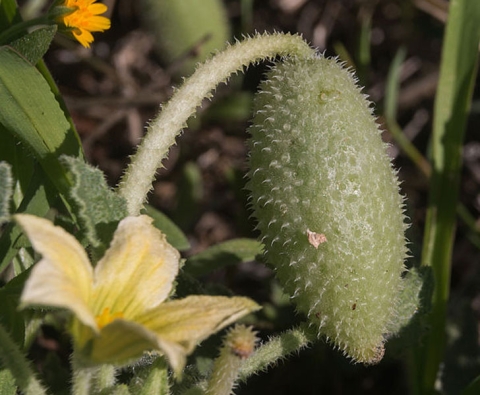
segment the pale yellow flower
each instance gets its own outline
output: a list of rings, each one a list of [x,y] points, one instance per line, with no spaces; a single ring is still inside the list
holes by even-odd
[[[60,227],[55,226],[48,220],[25,214],[14,216],[28,236],[35,250],[44,257],[35,265],[25,285],[21,298],[21,306],[49,306],[67,309],[73,313],[73,319],[70,327],[76,350],[87,360],[93,363],[123,364],[140,357],[145,351],[156,350],[164,354],[177,375],[183,369],[186,358],[200,341],[259,307],[254,301],[243,297],[190,296],[183,299],[166,301],[179,268],[179,253],[166,240],[164,235],[151,224],[152,220],[148,216],[128,217],[120,222],[109,249],[93,269],[85,251],[75,238]]]
[[[67,27],[71,32],[77,41],[79,41],[83,46],[88,48],[94,40],[93,36],[90,32],[102,32],[110,28],[110,21],[107,17],[99,16],[107,11],[107,6],[100,3],[96,3],[96,0],[65,0],[60,5],[64,7],[70,8],[74,11],[70,13],[64,14],[58,17],[58,21]]]

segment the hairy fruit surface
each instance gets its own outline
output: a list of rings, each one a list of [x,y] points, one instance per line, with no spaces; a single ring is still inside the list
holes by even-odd
[[[404,234],[403,198],[399,193],[398,181],[389,159],[369,102],[356,83],[355,77],[334,59],[316,57],[307,59],[288,59],[271,69],[256,96],[254,118],[251,133],[250,180],[251,202],[265,248],[266,258],[275,269],[280,282],[291,296],[299,311],[307,315],[310,323],[318,328],[318,332],[355,361],[376,364],[382,357],[389,324],[394,320],[397,297],[402,287],[402,275],[407,251]]]

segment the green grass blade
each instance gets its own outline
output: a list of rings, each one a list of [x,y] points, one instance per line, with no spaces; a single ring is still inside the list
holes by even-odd
[[[471,382],[469,386],[460,394],[462,395],[475,395],[480,393],[480,376],[478,376],[475,380]]]
[[[370,49],[371,45],[372,23],[372,14],[369,12],[364,12],[363,17],[361,14],[361,26],[356,56],[357,63],[356,72],[357,76],[359,80],[360,85],[367,86],[369,82],[368,79],[368,71],[371,65],[371,51]]]
[[[433,309],[429,318],[431,330],[423,342],[423,346],[415,350],[413,374],[417,393],[426,394],[432,392],[437,375],[438,368],[444,356],[446,307],[448,303],[450,279],[450,268],[456,218],[455,213],[457,204],[461,163],[461,149],[463,141],[466,119],[469,109],[478,62],[478,47],[480,39],[480,2],[468,0],[451,0],[450,5],[449,18],[446,30],[443,49],[439,84],[436,97],[432,142],[432,158],[433,162],[429,201],[422,256],[422,265],[432,267],[436,283],[433,298]]]
[[[399,90],[400,86],[400,74],[402,63],[404,62],[406,55],[406,50],[402,47],[397,52],[390,67],[385,94],[385,118],[388,129],[400,147],[422,172],[425,176],[429,177],[431,172],[430,165],[414,145],[409,140],[405,135],[396,121]]]
[[[401,67],[406,58],[407,52],[406,47],[400,47],[397,51],[391,63],[387,79],[387,82],[385,92],[384,113],[387,120],[396,120],[397,116],[398,96],[399,96],[400,80]]]

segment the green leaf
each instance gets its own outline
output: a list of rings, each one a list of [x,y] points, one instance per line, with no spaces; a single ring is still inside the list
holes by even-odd
[[[10,164],[14,183],[13,205],[16,209],[23,198],[28,187],[33,180],[32,176],[33,174],[34,164],[38,164],[32,156],[19,141],[16,137],[12,135],[0,124],[0,133],[1,137],[0,152],[0,160]]]
[[[10,47],[0,47],[0,100],[2,107],[0,114],[0,124],[19,139],[32,152],[52,181],[63,195],[67,194],[70,185],[65,172],[58,159],[60,155],[66,154],[82,158],[82,149],[77,135],[72,129],[46,81],[36,68]]]
[[[203,182],[200,169],[196,163],[192,162],[188,162],[183,166],[181,177],[178,184],[177,199],[177,206],[172,215],[173,220],[181,229],[190,229],[198,218],[200,211],[200,202],[203,195]]]
[[[434,287],[433,280],[433,274],[430,267],[414,268],[408,272],[403,280],[403,288],[399,295],[396,307],[396,314],[388,328],[394,338],[388,340],[387,347],[387,352],[399,356],[404,356],[406,351],[410,349],[414,345],[418,345],[422,341],[422,337],[428,332],[427,320],[427,316],[431,309],[431,299]]]
[[[263,248],[261,243],[252,239],[234,239],[216,245],[205,250],[200,253],[188,258],[184,267],[185,271],[194,276],[200,276],[208,273],[212,271],[228,265],[233,265],[254,260],[257,255],[262,254]]]
[[[18,212],[26,213],[43,217],[48,211],[58,197],[58,193],[46,177],[41,169],[37,168],[31,178],[31,182],[25,192],[25,195],[17,211]],[[31,245],[20,227],[14,222],[10,222],[5,228],[0,238],[0,272],[2,272],[16,255],[19,248]]]
[[[9,28],[12,23],[21,21],[21,19],[16,2],[15,0],[0,0],[0,33],[5,30]]]
[[[202,115],[202,121],[207,122],[231,124],[235,122],[243,122],[247,120],[251,117],[251,111],[253,104],[253,93],[243,91],[230,95],[219,100],[214,101],[210,107]]]
[[[142,213],[147,215],[154,219],[153,225],[160,230],[166,235],[168,241],[172,246],[181,251],[186,250],[190,248],[190,243],[185,235],[177,225],[164,214],[150,205],[146,205]]]
[[[124,199],[110,189],[106,182],[104,173],[100,170],[86,163],[82,159],[66,156],[61,156],[61,162],[71,171],[73,178],[73,186],[70,191],[71,197],[75,203],[80,224],[90,245],[95,248],[100,257],[109,244],[119,221],[127,216],[126,203]]]
[[[13,180],[11,172],[11,167],[8,163],[4,162],[0,162],[0,224],[1,224],[9,219],[10,211],[10,201],[12,197],[13,191]]]
[[[4,326],[0,324],[0,360],[11,372],[22,393],[31,394],[42,395],[47,393],[41,384],[36,378],[32,368],[27,360]]]
[[[0,299],[3,303],[0,303],[0,323],[10,330],[13,340],[18,344],[23,345],[24,341],[25,327],[25,319],[23,313],[18,311],[19,302],[22,291],[30,271],[26,271],[13,279],[0,289]]]
[[[49,394],[61,394],[65,395],[76,392],[68,390],[71,378],[68,365],[65,362],[60,353],[49,352],[42,361],[42,380],[49,389]],[[104,392],[96,391],[93,393],[104,395]]]
[[[188,76],[195,70],[196,64],[208,58],[211,53],[224,48],[230,36],[228,20],[227,21],[225,6],[221,0],[185,0],[181,1],[175,0],[143,0],[138,3],[142,6],[142,16],[146,22],[146,26],[155,37],[154,43],[155,49],[164,62],[173,67],[172,70],[176,77]]]
[[[415,315],[419,315],[421,310],[425,314],[425,309],[433,290],[433,280],[430,268],[411,268],[403,280],[403,287],[398,297],[398,301],[396,309],[396,314],[394,318],[394,322],[391,322],[389,329],[392,334],[397,334],[409,324]],[[418,331],[416,331],[416,335],[418,335]]]
[[[13,48],[21,54],[34,66],[44,55],[48,49],[56,33],[57,29],[57,25],[50,25],[41,27],[25,35],[9,44]]]

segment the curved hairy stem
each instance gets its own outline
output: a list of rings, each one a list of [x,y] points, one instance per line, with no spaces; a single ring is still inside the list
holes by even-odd
[[[196,71],[173,96],[154,120],[149,125],[144,139],[140,145],[120,183],[118,193],[127,200],[129,215],[137,215],[141,209],[147,194],[151,188],[151,184],[157,170],[166,156],[170,147],[175,143],[176,136],[180,133],[186,122],[203,100],[211,96],[211,92],[220,82],[225,82],[232,73],[239,71],[250,64],[277,56],[289,56],[310,57],[315,53],[300,36],[275,34],[273,35],[258,35],[229,47],[199,67]]]

